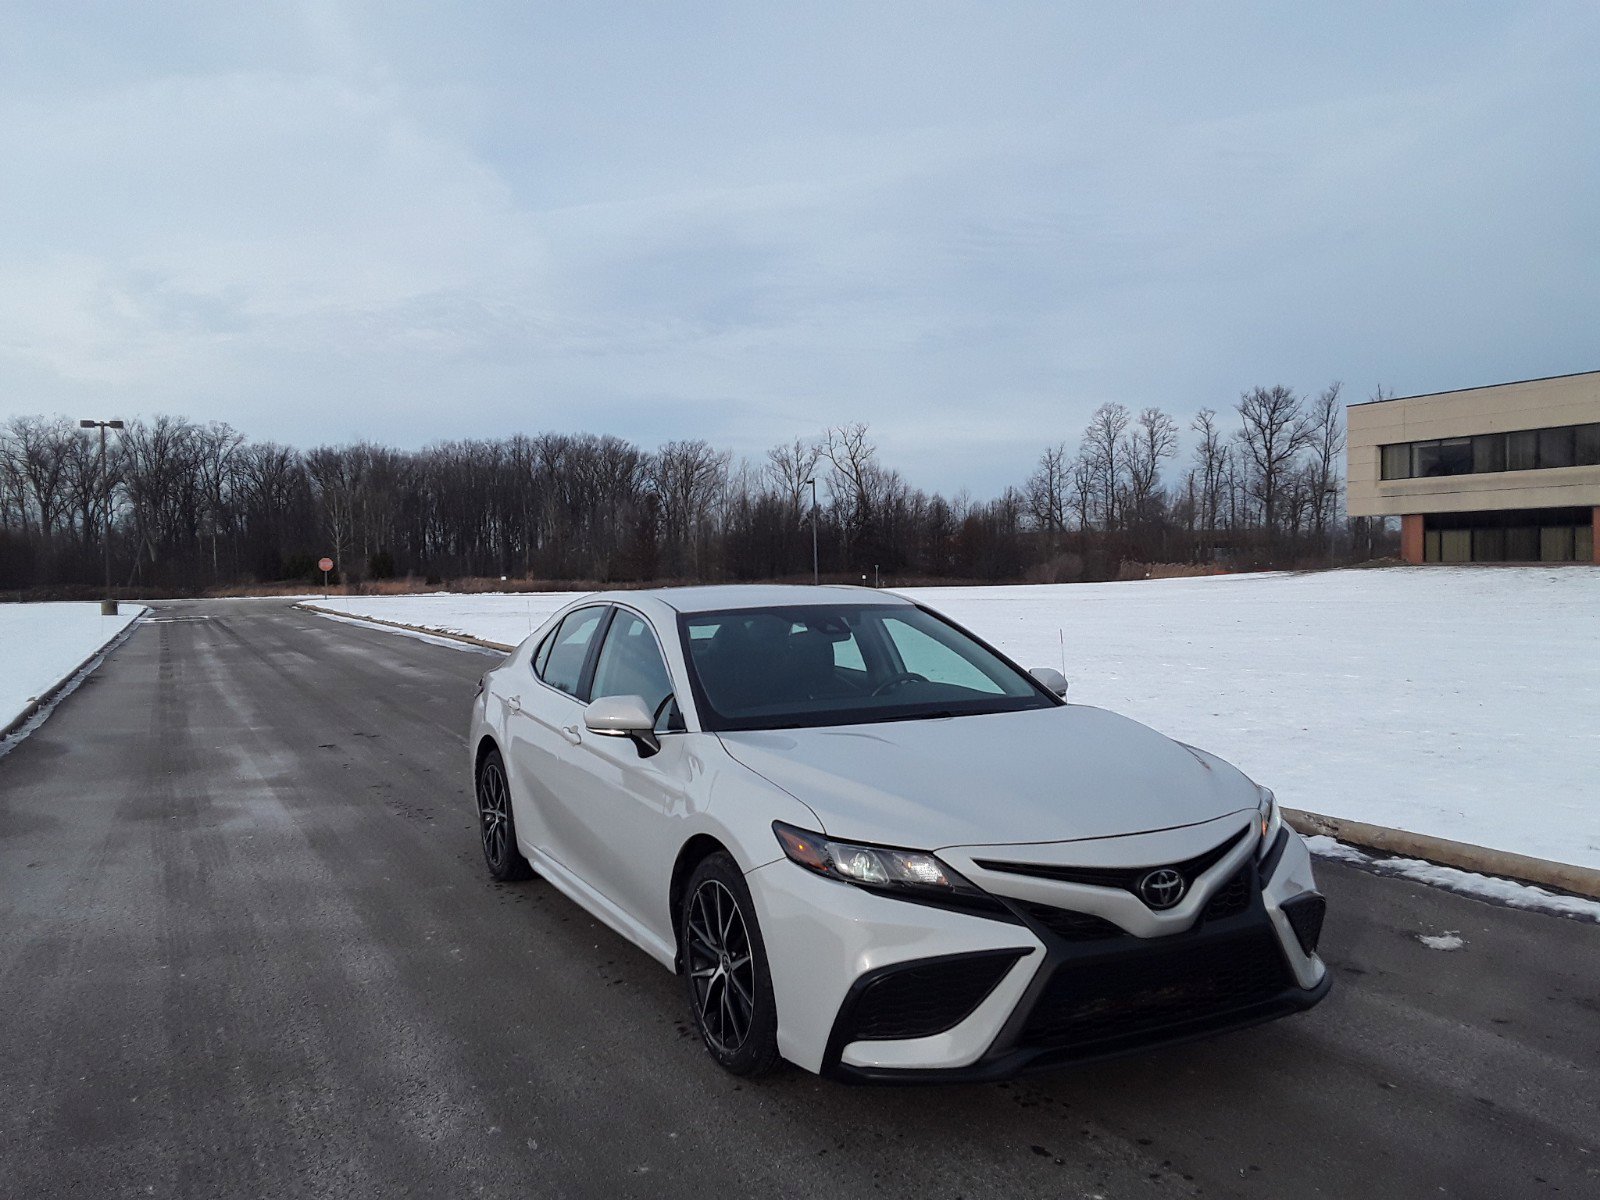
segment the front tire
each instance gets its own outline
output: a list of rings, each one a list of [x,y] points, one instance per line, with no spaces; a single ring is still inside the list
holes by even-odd
[[[500,883],[530,879],[534,873],[532,867],[518,849],[507,775],[502,757],[497,750],[490,750],[479,765],[475,784],[479,817],[480,836],[485,862],[491,877]]]
[[[724,851],[701,860],[685,888],[680,909],[683,974],[692,1017],[712,1058],[727,1071],[740,1077],[756,1077],[770,1072],[778,1063],[776,1008],[765,949],[748,886],[734,859]]]

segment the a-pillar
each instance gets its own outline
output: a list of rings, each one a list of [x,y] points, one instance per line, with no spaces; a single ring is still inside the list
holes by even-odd
[[[1401,535],[1400,544],[1402,560],[1408,563],[1421,564],[1424,560],[1424,541],[1423,518],[1422,514],[1406,514],[1401,517]]]

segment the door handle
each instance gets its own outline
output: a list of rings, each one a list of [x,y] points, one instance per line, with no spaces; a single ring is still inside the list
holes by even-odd
[[[577,745],[581,744],[582,739],[580,727],[576,724],[560,728],[560,732],[572,745]]]

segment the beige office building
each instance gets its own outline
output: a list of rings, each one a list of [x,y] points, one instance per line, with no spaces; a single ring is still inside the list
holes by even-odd
[[[1600,562],[1600,371],[1586,373],[1357,404],[1348,408],[1348,511],[1351,516],[1400,516],[1402,556],[1409,562]]]

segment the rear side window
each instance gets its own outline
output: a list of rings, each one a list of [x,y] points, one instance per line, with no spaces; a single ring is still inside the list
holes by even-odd
[[[583,672],[594,637],[606,610],[602,607],[590,607],[575,611],[567,616],[539,649],[534,662],[535,673],[547,684],[571,695],[578,696]]]

